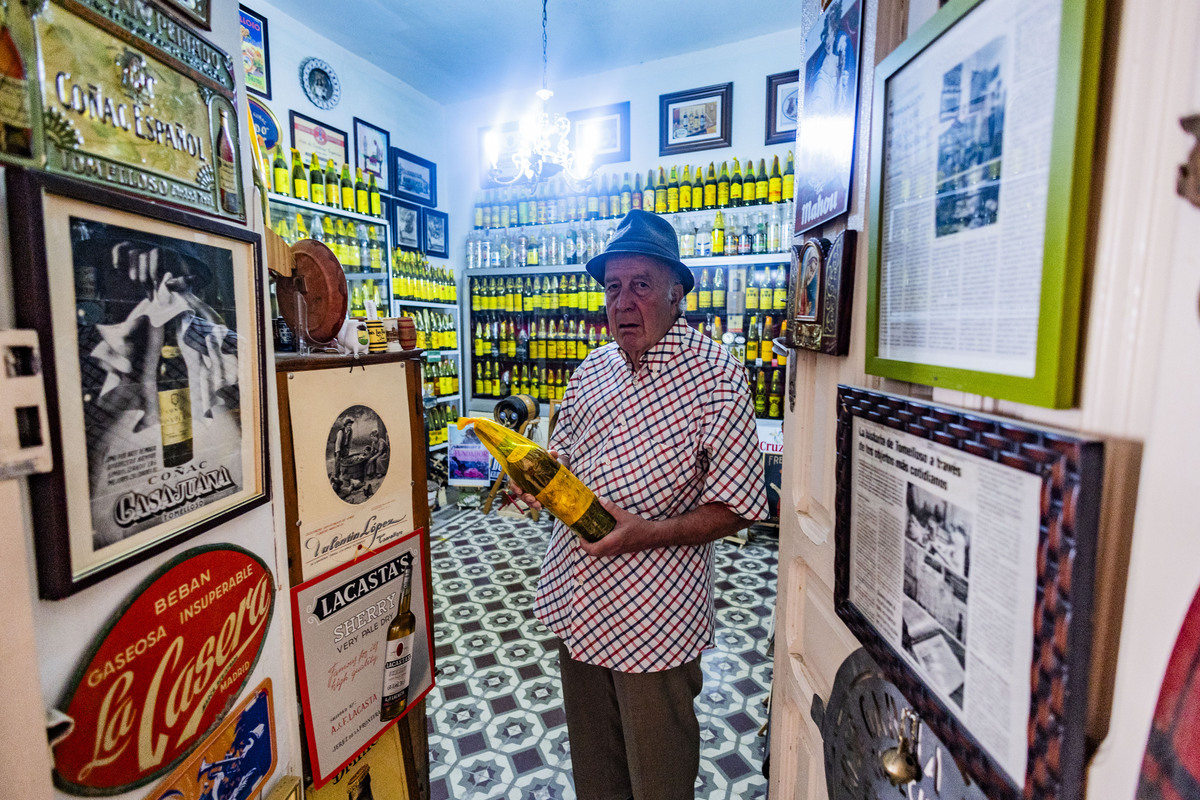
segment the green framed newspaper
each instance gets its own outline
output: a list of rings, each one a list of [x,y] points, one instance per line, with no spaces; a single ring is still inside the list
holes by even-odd
[[[877,66],[872,139],[866,373],[1048,407],[1068,407],[1074,404],[1098,72],[1104,12],[1104,0],[952,0]]]

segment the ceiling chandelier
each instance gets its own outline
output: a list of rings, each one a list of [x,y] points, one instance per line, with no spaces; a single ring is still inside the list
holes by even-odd
[[[547,0],[542,0],[542,88],[535,93],[539,99],[538,111],[521,118],[515,139],[503,146],[494,127],[485,137],[485,148],[491,167],[489,176],[494,183],[507,184],[522,182],[534,184],[561,174],[572,184],[585,180],[592,175],[591,154],[587,151],[573,152],[570,145],[571,120],[555,112],[547,112],[545,104],[553,95],[547,84]]]

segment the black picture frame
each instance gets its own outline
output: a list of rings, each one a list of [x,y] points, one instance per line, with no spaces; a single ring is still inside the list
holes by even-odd
[[[353,123],[355,166],[362,169],[365,175],[376,175],[380,192],[389,194],[393,192],[391,180],[390,153],[390,132],[354,116]],[[371,145],[378,149],[377,167],[371,168],[376,161]]]
[[[437,167],[435,163],[398,148],[391,148],[391,159],[394,187],[393,193],[396,197],[431,208],[437,208]]]
[[[733,82],[659,95],[659,109],[660,157],[703,150],[724,148],[732,145]]]
[[[391,206],[389,220],[393,232],[394,246],[409,250],[424,252],[424,221],[423,216],[425,209],[420,205],[397,199],[390,199]]]
[[[266,429],[265,334],[262,313],[261,239],[256,232],[57,176],[12,168],[6,171],[14,279],[25,294],[16,309],[16,326],[36,329],[43,360],[54,471],[29,477],[30,493],[39,510],[33,519],[39,596],[59,600],[269,501],[270,491]],[[156,334],[146,304],[180,301],[178,288],[161,282],[148,298],[138,291],[138,279],[115,264],[121,250],[129,255],[147,248],[159,249],[159,263],[177,264],[191,290],[212,300],[209,317],[196,310],[187,320],[178,351],[218,335],[223,346],[235,345],[235,382],[224,381],[222,395],[202,389],[192,394],[192,365],[184,375],[197,408],[171,425],[189,432],[202,407],[215,414],[205,432],[221,441],[216,449],[196,436],[197,453],[169,468],[157,449],[166,432],[144,376],[155,347],[165,334]],[[137,498],[154,491],[138,482],[148,475],[167,482],[183,475],[179,470],[193,472],[195,501],[203,501],[207,485],[233,489],[171,519],[168,510],[140,504]],[[101,352],[102,345],[143,364],[140,380]],[[212,456],[208,469],[225,468],[239,476],[230,484],[199,467]],[[98,326],[116,319],[123,330],[99,338]],[[90,474],[100,462],[110,481]]]
[[[581,153],[584,139],[581,135],[582,130],[590,127],[595,129],[595,136],[590,138],[605,139],[599,145],[598,152],[593,152],[590,161],[592,166],[630,161],[630,101],[625,101],[571,112],[567,116],[572,124],[570,139],[571,148],[577,155]]]
[[[799,104],[799,69],[766,76],[765,145],[780,144],[794,142],[796,138]]]
[[[427,208],[422,211],[422,237],[423,251],[426,255],[444,258],[449,258],[449,243],[448,214]]]
[[[239,16],[241,31],[241,52],[247,92],[268,100],[272,99],[268,21],[264,16],[243,5],[239,5]],[[254,81],[251,66],[256,60],[256,49],[261,53],[262,75],[261,81]],[[256,25],[260,36],[255,36]]]
[[[1102,442],[1001,418],[918,401],[905,397],[840,384],[837,407],[835,601],[837,613],[935,734],[947,745],[962,773],[978,783],[987,797],[1008,800],[1030,797],[1081,797],[1084,777],[1094,581],[1104,454]],[[995,753],[987,749],[933,686],[933,678],[919,672],[906,652],[920,636],[908,627],[909,548],[919,544],[925,523],[913,528],[913,485],[930,486],[930,475],[955,480],[942,464],[925,465],[904,443],[917,443],[944,464],[958,462],[964,472],[987,484],[990,495],[967,508],[967,570],[962,581],[966,607],[984,591],[984,609],[1032,604],[1032,660],[1014,674],[1000,674],[991,682],[1029,687],[1029,709],[1024,730],[1014,732],[1027,747],[1023,780],[1013,781]],[[877,520],[894,517],[902,552],[905,623],[900,635],[884,635],[867,616],[885,612],[865,609],[852,600],[853,554],[870,546],[870,516]],[[1020,568],[1000,584],[979,575],[984,545],[980,517],[991,516],[990,548],[996,547],[997,497],[1005,491],[1027,504],[1032,529],[1003,528],[1003,556],[1033,550],[1027,569],[1033,583],[1022,590]],[[961,639],[959,651],[971,646],[978,618],[968,616],[968,628],[952,632],[935,618],[929,635]],[[952,528],[950,517],[963,493],[941,488],[943,515],[932,514],[933,527]],[[896,470],[909,473],[908,512],[904,517],[905,489],[898,487],[890,506],[877,499],[888,487]],[[859,479],[852,464],[860,457],[876,474]],[[915,604],[920,604],[920,575],[912,577]],[[1003,635],[1003,620],[993,620],[991,635]],[[855,521],[858,502],[868,504],[868,514]],[[865,525],[866,539],[853,538],[855,524]],[[1023,484],[1033,489],[1031,498],[1013,488]],[[931,562],[918,551],[917,568]],[[986,638],[980,647],[1004,648]],[[878,467],[907,459],[910,469],[893,465]]]

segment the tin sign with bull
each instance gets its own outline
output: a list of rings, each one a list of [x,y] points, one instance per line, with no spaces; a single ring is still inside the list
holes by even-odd
[[[125,606],[117,610],[78,669],[58,708],[73,721],[73,730],[54,748],[54,783],[71,794],[116,795],[148,783],[169,772],[197,747],[233,706],[259,658],[273,610],[275,596],[273,576],[261,558],[235,545],[215,545],[189,550],[166,564],[134,590]]]

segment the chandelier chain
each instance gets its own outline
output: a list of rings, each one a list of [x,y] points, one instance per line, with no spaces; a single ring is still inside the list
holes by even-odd
[[[542,4],[543,8],[542,13],[542,36],[543,58],[542,83],[542,90],[548,89],[547,74],[547,45],[548,41],[547,32],[547,0],[543,0]]]

